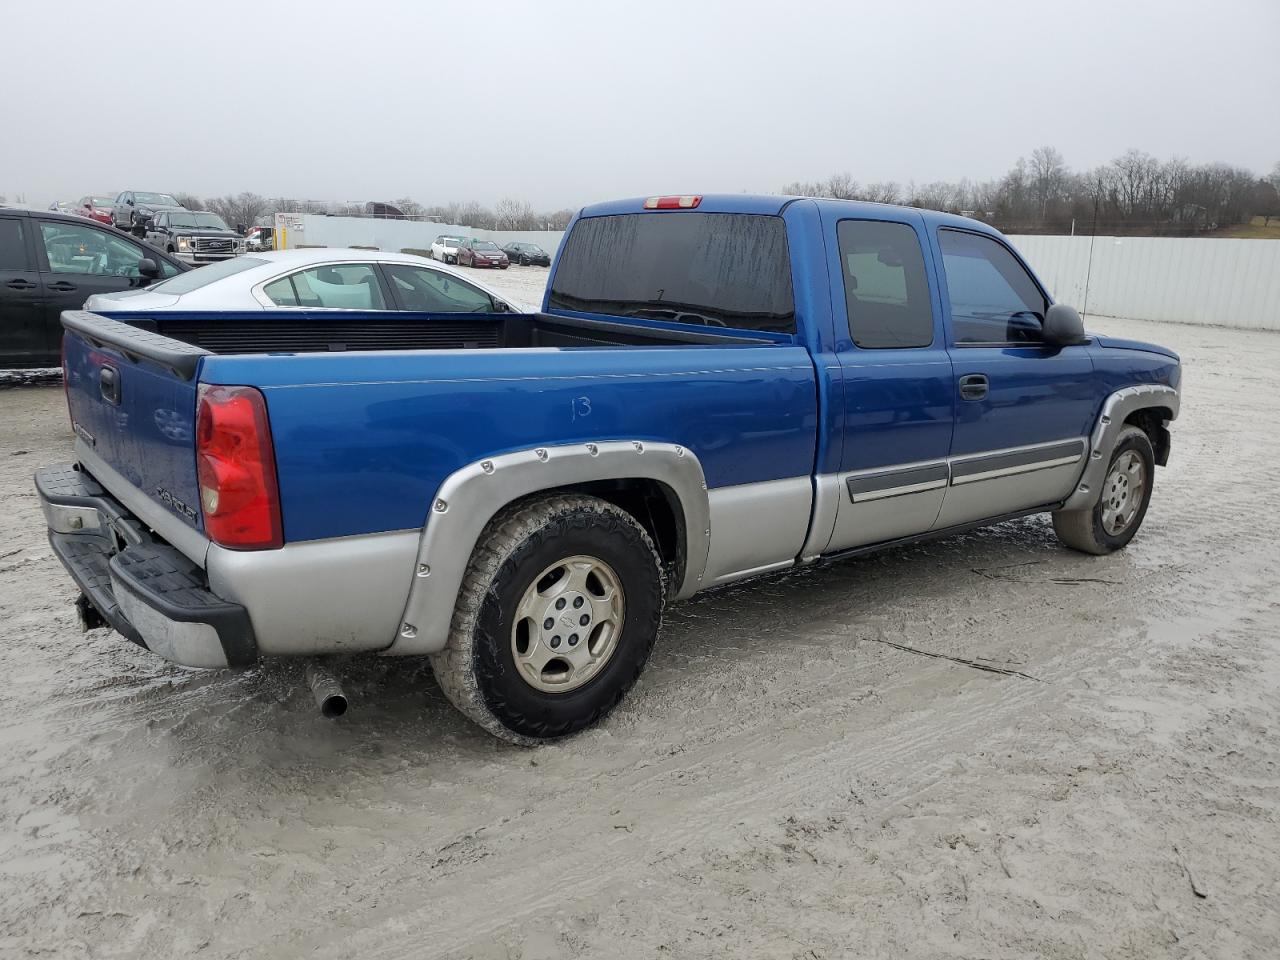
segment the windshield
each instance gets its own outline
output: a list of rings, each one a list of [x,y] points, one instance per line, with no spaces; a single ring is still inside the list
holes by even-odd
[[[173,228],[185,228],[208,229],[226,231],[230,229],[218,214],[202,212],[169,214],[169,225]]]
[[[176,199],[169,195],[154,193],[144,193],[140,192],[134,194],[135,203],[149,204],[163,206],[181,206]]]
[[[490,241],[482,240],[478,240],[473,243],[473,249],[480,250],[497,250],[498,248],[496,244]]]
[[[268,262],[259,258],[239,256],[184,273],[148,288],[149,290],[174,295],[186,294],[215,282],[264,264]]]
[[[94,196],[90,198],[93,206],[98,207],[108,207],[114,205],[114,198],[102,196]]]
[[[436,242],[446,246],[455,246],[460,242],[460,238],[443,236],[438,238]]]
[[[786,230],[782,218],[771,215],[676,213],[601,216],[580,219],[568,237],[559,256],[548,306],[556,309],[787,333],[795,332],[795,311]]]

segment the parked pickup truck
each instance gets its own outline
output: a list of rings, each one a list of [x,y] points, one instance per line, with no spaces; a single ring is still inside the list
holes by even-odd
[[[217,262],[231,258],[246,251],[245,241],[226,224],[218,214],[206,211],[166,210],[156,211],[145,226],[145,239],[152,245],[188,263],[196,265]]]
[[[464,713],[501,738],[528,743],[570,734],[607,715],[638,677],[657,636],[665,603],[735,580],[1046,511],[1065,545],[1099,555],[1125,547],[1141,525],[1179,406],[1180,361],[1167,348],[1085,333],[1076,312],[1052,299],[1004,237],[981,222],[919,210],[843,201],[732,195],[637,199],[589,206],[575,217],[554,263],[541,313],[457,316],[425,349],[390,340],[381,351],[294,352],[273,337],[270,354],[245,342],[214,351],[182,341],[195,324],[234,324],[234,315],[139,319],[66,312],[65,370],[77,461],[42,469],[35,479],[55,551],[83,592],[80,611],[176,663],[200,667],[245,666],[264,656],[429,655],[442,689]],[[313,314],[357,321],[351,310]]]

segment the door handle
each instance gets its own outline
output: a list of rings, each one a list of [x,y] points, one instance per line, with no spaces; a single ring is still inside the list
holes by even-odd
[[[983,374],[969,374],[958,378],[960,397],[965,400],[983,400],[989,393],[989,382],[987,376]]]
[[[103,399],[114,406],[118,406],[120,402],[120,386],[118,372],[110,366],[104,366],[100,369],[99,376],[100,392]]]
[[[5,285],[9,288],[16,290],[20,290],[33,289],[36,285],[34,282],[19,278],[8,281]]]
[[[76,285],[66,281],[55,281],[47,284],[48,289],[58,292],[71,292],[77,289]]]

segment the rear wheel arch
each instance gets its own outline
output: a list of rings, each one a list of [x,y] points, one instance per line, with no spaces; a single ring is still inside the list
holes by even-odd
[[[650,477],[639,476],[577,483],[540,491],[521,499],[528,500],[552,494],[585,494],[613,504],[634,518],[647,533],[657,549],[667,576],[669,594],[673,595],[683,581],[687,564],[688,518],[680,496],[667,484]],[[506,510],[518,505],[520,500],[499,509]]]
[[[470,557],[479,547],[484,528],[497,516],[528,500],[549,495],[586,494],[627,512],[654,542],[668,580],[667,595],[678,600],[698,591],[709,553],[710,509],[704,472],[698,459],[688,448],[668,443],[617,440],[529,449],[478,460],[454,472],[439,486],[420,537],[416,566],[398,633],[385,653],[395,656],[431,653],[442,649],[448,637],[450,619]]]

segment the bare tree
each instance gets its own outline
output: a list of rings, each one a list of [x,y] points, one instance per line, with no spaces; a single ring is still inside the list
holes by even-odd
[[[250,192],[243,192],[237,195],[208,200],[208,208],[220,216],[235,229],[252,227],[270,206],[265,198]]]
[[[189,210],[198,211],[205,209],[204,201],[199,197],[194,194],[179,192],[172,195],[184,207]]]
[[[426,208],[421,204],[411,198],[406,197],[395,200],[393,205],[398,209],[408,218],[423,218],[426,214]]]
[[[911,206],[934,210],[944,211],[952,209],[954,199],[957,193],[956,186],[944,181],[937,181],[915,187],[908,201]]]
[[[1048,214],[1050,204],[1061,199],[1067,177],[1067,169],[1061,154],[1052,146],[1041,146],[1032,152],[1029,167],[1029,174],[1031,194],[1039,209],[1040,220],[1045,219]]]
[[[901,191],[899,185],[892,181],[869,183],[863,192],[861,199],[884,203],[899,203],[901,198]]]
[[[531,205],[527,202],[508,197],[502,199],[497,203],[494,213],[494,220],[496,229],[505,230],[527,230],[533,228],[534,217]]]

